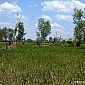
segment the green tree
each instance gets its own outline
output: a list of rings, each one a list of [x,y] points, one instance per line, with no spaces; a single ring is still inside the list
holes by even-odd
[[[53,38],[51,37],[49,37],[49,45],[52,45],[53,43]]]
[[[37,40],[38,39],[40,38],[40,33],[36,31]]]
[[[0,41],[3,41],[3,32],[1,28],[0,29]]]
[[[38,29],[40,33],[40,36],[42,40],[45,40],[47,36],[51,33],[51,27],[49,19],[48,21],[46,21],[42,18],[39,18],[38,23]]]
[[[74,11],[73,20],[75,25],[74,32],[75,39],[79,41],[80,43],[81,41],[81,40],[85,38],[84,33],[85,35],[85,29],[84,31],[85,24],[84,15],[84,11],[80,9],[75,8]]]
[[[2,28],[2,37],[5,42],[6,46],[6,50],[8,48],[7,43],[7,27],[3,27],[5,28]]]
[[[38,32],[36,32],[37,39],[36,40],[36,45],[39,45],[40,46],[42,42],[40,35],[40,33]]]
[[[14,34],[14,30],[10,28],[5,27],[5,28],[2,29],[2,38],[4,42],[5,40],[6,45],[6,49],[7,49],[8,43],[9,41],[9,47],[12,43],[13,45]]]
[[[5,27],[2,29],[2,33],[3,35],[2,36],[4,41],[8,40],[7,39],[7,27]]]
[[[14,30],[10,28],[8,28],[7,31],[7,37],[9,42],[9,46],[14,43]]]
[[[1,29],[0,30],[0,41],[4,41],[6,44],[6,48],[7,50],[8,43],[9,41],[9,45],[13,44],[14,38],[14,33],[15,31],[14,30],[10,28],[5,27]]]
[[[19,22],[18,24],[17,22],[16,28],[18,28],[18,31],[17,40],[19,40],[19,41],[23,39],[23,38],[26,33],[25,34],[24,30],[25,32],[23,22]]]

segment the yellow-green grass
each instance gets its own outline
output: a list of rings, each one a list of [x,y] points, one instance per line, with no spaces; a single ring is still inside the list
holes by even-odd
[[[70,84],[75,82],[73,81],[85,81],[85,47],[84,45],[78,48],[74,47],[60,46],[35,46],[27,44],[22,45],[21,43],[20,45],[18,45],[16,49],[14,49],[4,50],[0,49],[0,81],[1,79],[0,83],[3,85],[72,85]]]
[[[5,46],[5,42],[0,42],[0,49],[4,48]]]

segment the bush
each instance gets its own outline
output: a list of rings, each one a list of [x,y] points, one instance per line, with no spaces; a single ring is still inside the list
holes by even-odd
[[[72,41],[67,41],[68,45],[74,47],[75,43]]]

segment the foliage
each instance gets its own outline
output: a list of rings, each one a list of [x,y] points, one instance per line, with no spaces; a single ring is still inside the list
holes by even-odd
[[[9,28],[7,31],[8,39],[8,41],[13,41],[14,37],[14,30]]]
[[[49,41],[52,41],[52,37],[49,37]]]
[[[41,17],[38,21],[38,28],[40,32],[40,36],[42,40],[45,40],[47,36],[51,33],[51,27],[49,19],[48,21],[46,21],[42,18]]]
[[[83,13],[85,12],[80,9],[75,8],[74,10],[73,21],[74,19],[74,24],[78,24],[82,22],[81,21],[83,16]]]
[[[38,32],[36,32],[37,39],[38,39],[42,38],[40,37],[40,33]]]
[[[24,30],[25,32],[23,22],[19,22],[18,24],[17,22],[16,28],[18,28],[18,31],[17,40],[19,40],[19,41],[23,39],[23,38],[26,33],[25,34]]]
[[[74,31],[75,39],[80,41],[80,43],[82,39],[85,40],[85,24],[84,15],[84,11],[83,11],[80,9],[75,8],[74,11],[73,19],[74,21],[75,26],[76,25],[74,29]],[[85,41],[84,40],[84,42],[85,42]]]
[[[67,42],[70,48],[72,45],[74,48],[75,44],[73,41],[67,41]]]
[[[31,39],[30,39],[25,40],[29,43],[34,43],[35,41]]]
[[[3,41],[3,33],[1,27],[0,30],[0,41]]]
[[[5,28],[0,29],[0,40],[3,41],[8,40],[9,41],[13,41],[14,34],[14,30],[10,28],[5,27]]]
[[[7,27],[6,27],[2,29],[2,36],[3,40],[7,40],[7,36],[8,38],[7,33]]]

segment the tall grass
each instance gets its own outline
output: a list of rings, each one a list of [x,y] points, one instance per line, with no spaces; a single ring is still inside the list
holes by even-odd
[[[85,46],[81,46],[80,48],[73,47],[61,46],[40,46],[40,47],[27,44],[23,45],[18,45],[16,49],[2,50],[0,48],[0,70],[1,78],[0,76],[1,84],[4,85],[71,85],[72,82],[76,80],[81,81],[85,81]]]

